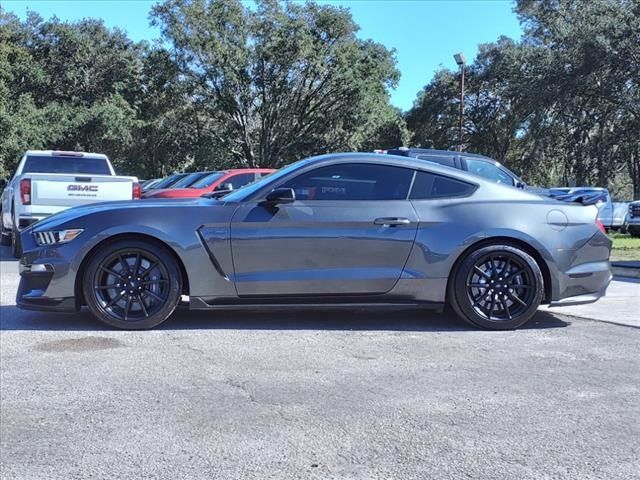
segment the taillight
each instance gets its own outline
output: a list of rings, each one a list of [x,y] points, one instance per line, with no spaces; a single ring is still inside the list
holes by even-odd
[[[607,234],[606,229],[602,223],[599,219],[596,219],[596,224],[598,228],[603,232],[601,233]]]
[[[142,191],[141,186],[138,182],[134,182],[132,185],[132,198],[135,199],[140,199]]]
[[[22,179],[20,182],[20,200],[23,205],[31,205],[31,179]]]

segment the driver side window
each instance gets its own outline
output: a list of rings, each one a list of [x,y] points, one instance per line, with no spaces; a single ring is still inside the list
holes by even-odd
[[[377,164],[355,163],[353,164],[339,164],[318,168],[300,175],[286,182],[279,187],[295,189],[296,199],[303,200],[406,200],[413,175],[412,170],[406,168]]]

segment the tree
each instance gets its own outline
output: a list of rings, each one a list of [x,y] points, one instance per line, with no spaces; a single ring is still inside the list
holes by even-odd
[[[307,155],[335,150],[354,150],[389,125],[389,109],[378,119],[374,114],[388,108],[387,88],[394,85],[399,77],[393,53],[376,42],[359,40],[355,35],[357,27],[346,9],[312,3],[300,4],[292,2],[259,1],[255,11],[245,7],[237,0],[167,0],[153,8],[153,22],[160,26],[165,40],[171,42],[183,74],[195,87],[193,99],[206,115],[206,121],[202,124],[208,134],[213,135],[235,161],[246,166],[276,167]]]
[[[465,104],[464,141],[466,149],[489,155],[517,171],[529,182],[552,186],[562,184],[607,186],[617,195],[640,198],[639,166],[637,141],[640,123],[640,2],[624,0],[541,0],[519,0],[515,8],[524,27],[524,35],[520,41],[503,38],[494,43],[481,46],[478,58],[467,68],[468,94]],[[456,72],[442,70],[422,91],[406,117],[415,142],[446,149],[455,145],[459,85]]]

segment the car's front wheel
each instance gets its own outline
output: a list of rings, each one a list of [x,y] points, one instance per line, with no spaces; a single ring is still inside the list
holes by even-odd
[[[21,240],[20,232],[14,220],[11,237],[12,255],[16,258],[22,258],[23,250]]]
[[[505,244],[501,245],[487,245],[471,252],[461,261],[453,275],[449,290],[449,300],[453,308],[460,317],[475,326],[491,329],[513,329],[521,326],[533,317],[544,296],[544,284],[542,272],[534,258],[523,250],[513,245]]]
[[[124,239],[110,244],[98,250],[89,261],[83,277],[83,291],[85,300],[91,312],[101,321],[111,326],[124,329],[149,329],[161,324],[172,314],[179,302],[182,291],[181,275],[176,261],[171,253],[159,245],[138,240],[128,240]]]
[[[4,228],[4,222],[3,218],[4,214],[1,210],[0,213],[0,244],[3,246],[7,246],[11,245],[12,240],[11,237],[11,233]]]

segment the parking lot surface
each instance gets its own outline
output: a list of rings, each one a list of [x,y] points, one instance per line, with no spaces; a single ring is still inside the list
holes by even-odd
[[[212,479],[266,478],[337,479],[536,479],[545,478],[608,479],[639,478],[640,466],[640,329],[565,316],[542,310],[523,330],[504,332],[474,331],[450,314],[435,314],[415,310],[258,312],[209,313],[179,311],[161,329],[145,332],[123,332],[105,328],[84,312],[71,316],[19,311],[14,303],[18,269],[3,247],[0,265],[0,478],[5,479],[85,479],[89,478]]]

